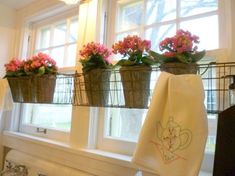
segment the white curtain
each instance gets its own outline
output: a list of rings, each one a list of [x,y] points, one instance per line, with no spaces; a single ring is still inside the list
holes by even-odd
[[[10,116],[13,104],[12,101],[12,99],[8,83],[6,79],[1,79],[0,82],[0,168],[2,168],[3,149],[2,142],[2,138],[3,130],[6,129],[6,123],[7,123],[5,119],[6,117]],[[10,127],[9,125],[8,127]]]

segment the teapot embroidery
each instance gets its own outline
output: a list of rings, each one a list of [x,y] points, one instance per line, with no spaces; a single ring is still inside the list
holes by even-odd
[[[192,133],[190,130],[186,129],[182,129],[182,128],[179,124],[174,121],[173,117],[170,117],[165,127],[164,128],[160,122],[159,121],[156,125],[156,135],[152,141],[150,142],[154,143],[159,150],[161,154],[163,161],[167,164],[174,161],[178,159],[186,159],[177,154],[178,151],[186,149],[190,144],[192,139]]]

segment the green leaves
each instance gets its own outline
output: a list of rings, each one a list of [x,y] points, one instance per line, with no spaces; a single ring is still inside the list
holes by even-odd
[[[142,56],[142,61],[144,64],[149,66],[152,65],[156,64],[156,62],[149,56],[144,56],[143,58]]]
[[[177,62],[177,59],[173,57],[167,57],[151,50],[149,53],[151,57],[152,56],[154,59],[155,63],[159,63],[160,64],[170,62]]]
[[[154,58],[155,62],[160,64],[165,63],[173,62],[190,63],[195,63],[197,62],[204,57],[206,52],[205,51],[204,49],[203,51],[194,53],[189,52],[179,53],[174,56],[176,57],[168,57],[153,51],[151,51],[149,52],[150,56],[152,56]]]
[[[24,70],[20,70],[16,72],[9,72],[11,71],[6,72],[6,76],[5,74],[4,78],[9,77],[13,77],[24,76],[25,74]]]
[[[40,76],[44,74],[45,74],[45,67],[43,66],[39,68],[38,71],[38,75]]]
[[[101,55],[97,54],[95,55],[93,55],[86,59],[82,60],[80,60],[81,63],[83,67],[83,72],[88,72],[93,69],[100,68],[107,69],[112,68],[112,65],[108,63],[103,59]]]
[[[122,59],[118,61],[115,65],[116,66],[131,66],[135,65],[135,62],[130,60]]]
[[[189,57],[185,54],[177,54],[176,57],[177,58],[179,62],[186,63],[191,63],[191,62],[190,59],[191,61],[190,57]]]
[[[149,55],[143,55],[142,52],[137,52],[130,55],[128,59],[122,59],[118,61],[118,63],[114,66],[131,66],[142,65],[146,65],[148,66],[156,64],[156,63],[153,58]]]
[[[203,51],[195,53],[196,54],[190,54],[191,59],[192,57],[192,62],[195,63],[197,62],[205,56],[206,52],[204,49]]]

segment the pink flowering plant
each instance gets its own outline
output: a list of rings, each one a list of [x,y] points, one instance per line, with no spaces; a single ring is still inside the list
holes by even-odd
[[[4,65],[5,67],[6,73],[5,77],[13,77],[25,75],[24,69],[23,66],[23,61],[22,61],[18,59],[14,58],[15,59],[12,59],[9,63]]]
[[[122,59],[115,65],[124,66],[144,65],[148,65],[147,66],[155,64],[154,60],[151,58],[148,52],[150,51],[151,45],[151,41],[147,40],[142,40],[139,36],[135,35],[131,36],[129,35],[126,37],[121,41],[119,41],[112,46],[112,50],[114,54],[119,54],[123,55],[124,59]]]
[[[83,48],[79,51],[81,56],[80,61],[83,67],[83,71],[85,72],[89,72],[90,70],[100,68],[105,69],[112,68],[112,66],[110,56],[112,53],[109,49],[102,44],[93,42],[91,42],[83,46]]]
[[[38,53],[38,54],[29,59],[25,60],[13,59],[7,64],[5,64],[6,74],[5,78],[6,77],[13,77],[31,75],[35,75],[40,76],[46,74],[56,74],[58,69],[56,65],[56,63],[49,55],[42,53]]]
[[[179,30],[178,29],[175,36],[167,38],[160,42],[159,46],[160,50],[162,53],[160,54],[153,51],[150,52],[151,56],[153,56],[156,61],[157,62],[161,64],[163,63],[172,62],[191,63],[195,63],[204,57],[205,53],[205,50],[199,52],[197,44],[199,44],[199,37],[195,35],[192,35],[189,31]]]
[[[31,58],[23,62],[24,72],[25,70],[26,75],[36,75],[40,76],[46,74],[56,74],[58,70],[58,67],[56,65],[56,61],[53,59],[48,55],[40,52],[41,53],[39,53]]]

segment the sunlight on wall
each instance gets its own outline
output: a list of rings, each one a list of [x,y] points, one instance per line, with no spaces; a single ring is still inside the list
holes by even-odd
[[[15,34],[15,12],[14,10],[4,6],[0,4],[0,39],[1,37],[0,44],[1,51],[0,54],[0,77],[2,78],[4,75],[5,74],[4,65],[12,56],[13,51],[13,47],[14,43],[13,42]]]

